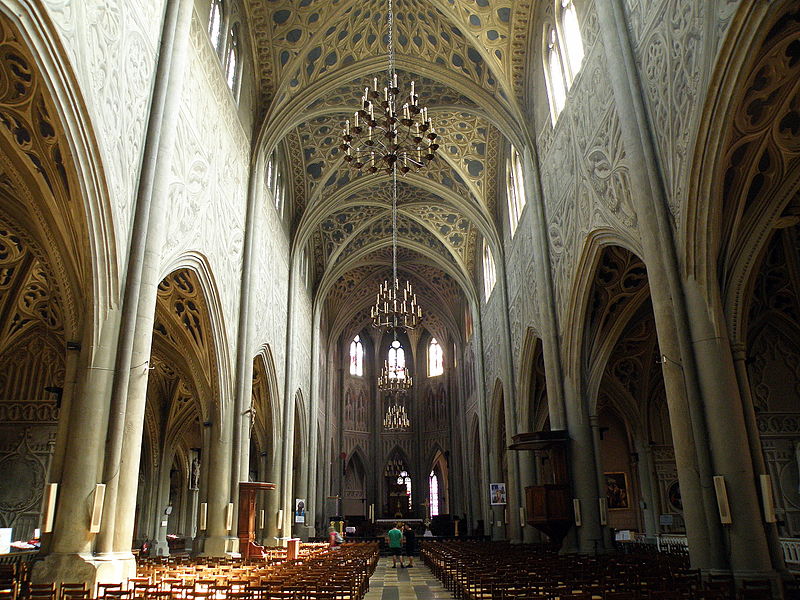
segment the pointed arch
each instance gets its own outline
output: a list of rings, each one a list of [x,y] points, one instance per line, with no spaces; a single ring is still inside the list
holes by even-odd
[[[508,483],[507,479],[509,474],[508,466],[508,447],[506,420],[506,413],[507,407],[506,403],[504,386],[501,380],[497,378],[494,385],[491,401],[490,439],[494,440],[496,444],[495,448],[489,449],[490,455],[494,454],[494,466],[496,467],[498,476],[503,477],[502,481]]]
[[[591,296],[595,288],[595,280],[602,259],[608,249],[616,247],[637,258],[643,255],[640,246],[628,237],[609,229],[598,229],[589,234],[586,240],[573,281],[572,288],[569,295],[570,303],[567,310],[564,330],[565,376],[577,381],[581,379],[580,369],[592,370],[596,379],[598,369],[602,372],[602,366],[627,319],[617,314],[610,330],[607,326],[601,330],[609,334],[604,337],[600,335],[600,329],[590,330],[588,326],[591,303]],[[649,284],[634,292],[632,300],[627,303],[626,311],[635,311],[638,307],[649,295]],[[646,267],[642,261],[645,272],[644,277],[646,281]],[[590,360],[590,353],[594,354],[594,360]]]
[[[272,465],[271,471],[276,468],[278,451],[281,437],[281,414],[280,387],[278,383],[272,351],[269,344],[265,344],[254,358],[252,400],[251,407],[255,412],[253,420],[253,438],[257,440],[259,452],[267,454]]]
[[[367,491],[370,485],[370,474],[367,467],[368,463],[365,453],[360,445],[356,445],[351,452],[345,463],[343,485],[343,499],[342,510],[344,515],[366,517],[366,503]]]
[[[521,401],[519,405],[520,419],[522,430],[538,431],[542,426],[543,421],[549,418],[546,374],[544,368],[544,356],[543,341],[534,328],[528,326],[522,346],[519,372],[518,377],[518,391]]]
[[[746,348],[751,357],[749,322],[754,286],[777,229],[796,224],[797,200],[800,190],[800,155],[795,124],[797,98],[800,93],[800,67],[796,60],[799,11],[796,3],[786,0],[767,3],[748,0],[741,3],[720,52],[709,86],[716,93],[708,95],[701,114],[688,181],[687,206],[681,213],[682,246],[687,274],[706,295],[721,334],[730,339],[732,347]]]
[[[450,513],[450,503],[449,499],[450,483],[449,463],[447,459],[447,455],[438,444],[434,444],[433,455],[427,463],[429,467],[426,471],[428,479],[428,498],[431,517]]]
[[[100,150],[72,63],[60,44],[58,33],[45,13],[25,0],[0,3],[0,30],[4,38],[14,37],[3,41],[16,47],[17,59],[27,62],[17,74],[9,73],[9,81],[15,80],[20,72],[27,71],[30,80],[24,87],[31,100],[40,105],[41,123],[25,125],[33,133],[44,127],[55,130],[48,142],[50,150],[39,158],[38,174],[25,175],[27,182],[38,182],[41,193],[27,194],[28,185],[17,179],[18,215],[39,221],[33,229],[42,232],[50,247],[47,251],[51,257],[71,257],[56,268],[64,286],[67,313],[66,330],[67,339],[75,340],[88,339],[98,343],[101,322],[119,294],[119,256],[113,206],[104,173]],[[15,148],[9,147],[2,154],[4,162],[11,157],[28,172],[33,155],[23,160]],[[52,220],[61,212],[68,227],[55,227]],[[76,207],[76,212],[67,216],[66,209],[52,208],[59,205]],[[3,207],[14,211],[10,198],[3,196]],[[7,164],[5,170],[10,173],[19,171]],[[25,124],[27,117],[19,113],[20,124]],[[40,205],[39,199],[46,201],[50,206]],[[23,104],[17,99],[17,109]]]
[[[225,321],[220,291],[207,256],[197,252],[187,252],[176,257],[166,263],[162,270],[162,284],[166,283],[170,276],[186,273],[190,281],[194,280],[198,289],[190,292],[201,299],[203,310],[197,318],[205,331],[202,351],[189,353],[186,359],[190,359],[191,370],[195,381],[207,381],[209,391],[204,399],[203,420],[222,419],[232,405],[233,391],[232,372],[233,358],[227,332],[230,328]],[[184,291],[180,283],[174,282],[166,288],[159,290],[159,297],[178,299]],[[198,340],[192,335],[195,348]],[[202,364],[201,359],[207,361],[206,365]]]

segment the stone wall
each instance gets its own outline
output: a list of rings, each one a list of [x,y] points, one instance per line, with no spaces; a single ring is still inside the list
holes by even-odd
[[[71,62],[92,121],[91,125],[103,158],[103,167],[113,204],[118,266],[125,264],[134,204],[163,18],[165,0],[142,0],[132,3],[125,0],[43,0],[46,8],[61,37],[61,42]]]

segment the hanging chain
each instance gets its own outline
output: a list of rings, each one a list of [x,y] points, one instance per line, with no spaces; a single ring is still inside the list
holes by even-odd
[[[392,176],[393,180],[392,195],[392,263],[393,283],[396,299],[399,292],[399,284],[397,274],[397,167],[396,162],[392,162]],[[393,86],[395,70],[395,56],[394,51],[393,28],[394,15],[393,14],[393,0],[388,0],[388,6],[387,18],[388,26],[388,63],[389,69],[387,86],[390,90]],[[390,114],[394,114],[394,93],[389,93],[388,96]],[[395,340],[397,335],[395,327]]]
[[[392,88],[393,84],[395,71],[395,58],[393,34],[393,23],[394,19],[393,10],[393,0],[388,0],[388,12],[387,16],[388,28],[388,40],[389,78],[388,87]]]

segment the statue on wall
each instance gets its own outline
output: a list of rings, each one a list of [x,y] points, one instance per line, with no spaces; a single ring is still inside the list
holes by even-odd
[[[189,490],[199,490],[199,485],[200,463],[199,459],[196,455],[192,460],[191,465],[189,483]]]

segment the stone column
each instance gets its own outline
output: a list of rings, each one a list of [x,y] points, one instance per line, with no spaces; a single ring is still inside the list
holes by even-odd
[[[203,554],[207,556],[224,556],[226,552],[232,551],[235,543],[238,539],[236,529],[237,524],[233,521],[230,530],[227,526],[228,507],[232,497],[230,486],[230,474],[232,463],[232,425],[233,415],[228,414],[221,417],[223,422],[219,423],[219,415],[214,415],[215,420],[211,426],[210,449],[208,460],[208,480],[207,497],[208,507],[207,528],[203,546]]]
[[[187,525],[185,535],[190,540],[194,540],[197,534],[197,523],[199,507],[199,490],[196,488],[189,488],[186,495],[187,501],[187,505],[186,509],[187,513],[186,520]]]
[[[319,463],[318,430],[320,398],[320,355],[321,351],[320,344],[320,319],[318,309],[314,310],[312,334],[311,382],[311,389],[309,406],[307,459],[305,459],[307,466],[306,493],[305,537],[312,537],[316,535],[315,521],[317,517],[317,482]]]
[[[279,510],[283,509],[283,517],[280,528],[280,535],[285,537],[291,535],[293,530],[293,495],[294,491],[293,470],[295,425],[296,392],[297,388],[294,375],[295,339],[295,298],[298,287],[298,280],[302,281],[299,271],[298,260],[296,256],[291,256],[290,261],[287,307],[287,326],[285,366],[285,381],[283,411],[283,442],[281,457],[281,463],[280,482],[277,490],[280,496]]]
[[[307,532],[305,523],[301,524],[295,522],[294,510],[295,504],[295,499],[303,499],[308,506],[308,456],[304,454],[308,452],[307,447],[301,447],[300,467],[297,473],[297,478],[293,483],[293,492],[291,500],[287,507],[290,514],[291,524],[291,530],[295,536],[307,541]]]
[[[769,473],[763,453],[754,407],[746,364],[746,351],[743,344],[736,344],[732,346],[734,364],[744,415],[750,454],[756,476]],[[785,576],[787,570],[779,537],[778,527],[775,523],[764,523],[769,552],[773,568]]]
[[[651,447],[640,441],[638,441],[636,446],[638,455],[640,460],[639,465],[639,476],[642,500],[645,504],[643,511],[644,519],[645,532],[647,536],[657,536],[659,533],[658,511],[660,506],[659,494],[655,479],[655,472]]]
[[[507,274],[505,260],[505,252],[498,252],[498,280],[501,304],[502,322],[502,351],[504,388],[505,426],[508,438],[502,442],[507,448],[510,444],[514,435],[518,434],[519,413],[516,394],[509,313],[507,309],[510,305],[508,295]],[[518,507],[523,500],[524,495],[520,485],[520,452],[506,450],[508,466],[507,499],[506,511],[504,515],[506,534],[508,538],[517,541],[521,540],[521,532]]]
[[[157,479],[157,499],[154,512],[150,515],[153,524],[152,537],[153,544],[152,549],[153,553],[157,556],[165,556],[169,555],[169,548],[167,542],[167,525],[161,523],[168,522],[169,518],[165,511],[169,505],[169,493],[171,477],[172,453],[164,449],[162,452]]]
[[[680,270],[672,237],[672,226],[663,192],[663,178],[659,170],[635,61],[628,36],[624,13],[620,0],[595,3],[607,60],[608,70],[619,120],[633,194],[649,281],[660,348],[665,360],[663,370],[681,490],[684,501],[684,512],[693,566],[708,569],[725,569],[727,565],[711,478],[712,474],[705,419],[694,360],[684,294],[679,277]]]
[[[234,528],[238,527],[238,514],[239,482],[248,480],[250,454],[250,437],[252,433],[253,411],[252,400],[253,356],[251,345],[254,327],[254,310],[251,311],[255,273],[254,264],[254,246],[257,232],[259,202],[263,200],[263,175],[264,169],[263,148],[260,148],[252,157],[248,182],[248,191],[244,230],[242,268],[240,284],[239,312],[237,341],[233,431],[231,478],[231,500],[234,505]],[[225,17],[227,23],[229,10]],[[224,32],[228,31],[227,24]]]
[[[544,201],[537,153],[532,139],[529,147],[523,151],[522,156],[524,171],[524,187],[533,220],[532,237],[536,251],[533,258],[537,283],[537,296],[540,312],[538,325],[541,329],[547,387],[549,415],[551,430],[562,430],[566,428],[566,412],[560,344],[558,314],[555,304],[550,260],[549,239],[544,207]]]
[[[685,286],[695,355],[702,361],[702,369],[698,370],[700,388],[704,401],[714,473],[725,478],[733,524],[727,526],[727,550],[731,568],[736,576],[748,578],[774,575],[760,505],[743,405],[720,305],[714,294],[700,289],[690,279]]]
[[[193,553],[198,554],[202,553],[207,527],[207,520],[206,523],[206,529],[200,529],[199,514],[200,516],[200,506],[205,503],[207,506],[208,498],[209,466],[209,462],[211,442],[211,421],[203,422],[202,433],[202,446],[199,458],[200,460],[200,476],[198,496],[198,506],[196,514],[198,525],[192,545]]]
[[[64,380],[56,432],[55,444],[48,468],[47,482],[58,483],[61,479],[64,465],[65,453],[69,437],[69,421],[73,402],[77,400],[76,392],[79,388],[81,377],[88,373],[85,364],[82,364],[85,359],[80,350],[68,348],[66,359]],[[52,534],[42,534],[42,552],[49,552],[52,539]]]
[[[341,365],[338,369],[338,396],[336,400],[338,407],[338,446],[339,452],[331,457],[336,469],[335,480],[332,485],[331,495],[340,497],[337,506],[341,507],[343,492],[343,462],[340,455],[344,448],[344,426],[345,368]],[[375,393],[375,386],[369,386],[369,392],[373,405],[379,407],[374,412],[374,421],[373,448],[374,456],[381,457],[380,443],[381,435],[380,414],[382,407],[380,395]],[[365,372],[371,381],[375,381],[375,373],[371,365],[375,364],[377,353],[373,337],[373,361],[364,360]],[[376,516],[380,515],[382,501],[379,497],[380,505],[376,503]],[[325,515],[325,527],[326,531],[330,516],[334,516],[333,513]],[[375,496],[380,497],[380,492],[376,491]],[[381,488],[375,480],[377,490]],[[344,364],[343,358],[340,363]],[[342,511],[336,509],[337,513]]]
[[[588,411],[587,402],[581,399],[574,382],[570,379],[565,379],[565,387],[567,430],[569,435],[568,462],[572,481],[573,497],[579,500],[582,524],[575,531],[574,542],[576,547],[571,550],[588,554],[603,548],[603,534],[600,520],[598,499],[599,495],[598,478],[594,447],[594,441]],[[564,542],[570,544],[570,536]]]
[[[124,560],[132,574],[134,566],[130,548],[133,533],[149,363],[157,289],[160,279],[161,251],[166,233],[165,225],[171,172],[171,159],[176,137],[179,109],[188,52],[189,32],[193,3],[189,0],[180,0],[167,5],[138,191],[129,258],[112,396],[103,480],[107,485],[105,505],[103,513],[104,527],[97,541],[97,551],[112,560]],[[111,573],[110,579],[115,580],[116,573]]]
[[[66,441],[57,500],[57,508],[49,555],[35,564],[32,576],[33,582],[70,581],[95,582],[96,568],[86,557],[90,556],[95,535],[90,533],[87,503],[91,501],[100,473],[106,420],[108,416],[107,398],[111,388],[119,313],[112,310],[102,324],[96,345],[91,341],[92,332],[87,332],[80,355],[79,378],[74,395],[62,410],[69,412],[70,431]]]
[[[473,482],[473,489],[477,490],[478,504],[475,509],[479,510],[480,517],[484,522],[484,532],[488,535],[493,535],[493,517],[488,500],[489,490],[489,484],[493,471],[490,471],[490,457],[491,449],[488,442],[488,424],[489,414],[486,397],[486,375],[483,360],[484,351],[482,335],[482,324],[479,306],[480,298],[471,298],[471,307],[473,316],[475,343],[475,359],[477,406],[479,437],[482,452],[478,459],[482,461],[481,470],[483,476],[482,481]]]
[[[453,409],[456,413],[458,419],[457,424],[462,434],[462,451],[460,455],[460,463],[463,476],[461,480],[461,492],[468,521],[461,526],[465,528],[465,533],[470,533],[477,525],[477,520],[480,516],[480,508],[476,500],[474,490],[476,477],[468,477],[467,473],[475,474],[475,467],[471,462],[476,458],[474,453],[470,450],[473,442],[471,425],[467,420],[465,410],[455,410],[456,400],[454,397],[453,402]],[[466,364],[466,349],[468,343],[465,339],[460,355],[459,384],[463,397],[458,400],[462,406],[468,402],[467,393],[467,380],[468,374],[465,368]]]
[[[601,434],[598,414],[594,414],[589,417],[590,426],[592,431],[592,437],[596,476],[598,481],[598,494],[595,503],[597,504],[598,516],[600,518],[600,507],[599,500],[605,496],[606,485],[604,475],[604,469],[602,461],[601,446]],[[601,542],[600,547],[609,548],[613,548],[613,536],[610,528],[601,524]]]
[[[265,523],[264,545],[274,546],[278,544],[275,538],[279,536],[277,521],[277,517],[280,506],[280,501],[281,493],[280,489],[264,491]],[[280,470],[279,449],[282,445],[280,437],[273,439],[273,451],[271,455],[264,458],[266,472],[267,482],[275,482],[279,479]]]
[[[444,375],[447,379],[448,421],[449,426],[450,454],[448,461],[448,480],[449,508],[450,514],[461,517],[465,514],[467,501],[463,493],[463,478],[462,457],[465,453],[464,434],[467,430],[465,425],[457,417],[464,411],[459,409],[466,404],[466,400],[460,397],[460,392],[458,383],[454,373],[454,357],[449,352],[445,355],[446,365]],[[467,522],[463,520],[459,526],[460,533],[464,536]]]
[[[526,501],[525,487],[536,485],[536,469],[534,452],[530,451],[518,451],[520,468],[520,488],[521,494],[519,507],[513,507],[519,515],[520,507],[525,507]],[[522,541],[526,543],[532,543],[538,540],[535,529],[526,523],[520,521]]]

